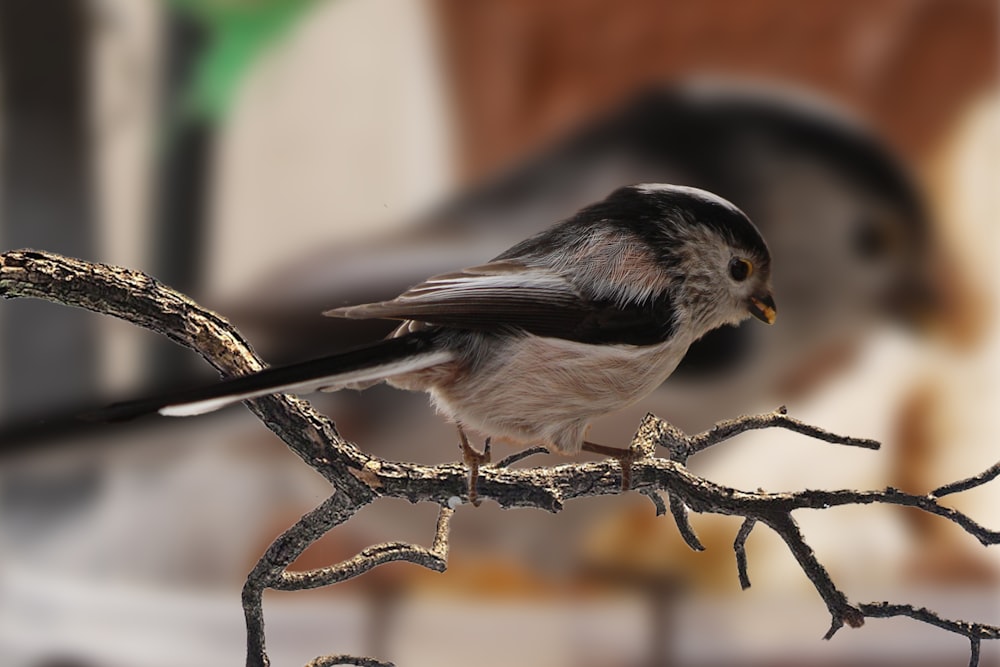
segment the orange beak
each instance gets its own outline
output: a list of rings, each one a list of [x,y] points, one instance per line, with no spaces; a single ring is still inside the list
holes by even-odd
[[[770,325],[774,324],[776,317],[776,308],[774,300],[769,292],[761,296],[754,295],[750,297],[748,309],[753,316]]]

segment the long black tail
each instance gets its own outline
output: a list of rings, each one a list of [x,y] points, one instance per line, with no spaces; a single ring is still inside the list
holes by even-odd
[[[276,393],[308,393],[322,389],[333,389],[349,384],[378,380],[444,363],[454,357],[452,353],[437,346],[432,335],[427,332],[419,332],[396,338],[391,338],[326,357],[284,366],[269,368],[253,374],[226,379],[216,384],[177,393],[115,404],[80,416],[91,421],[121,421],[153,413],[171,416],[190,416],[213,411],[233,403]]]

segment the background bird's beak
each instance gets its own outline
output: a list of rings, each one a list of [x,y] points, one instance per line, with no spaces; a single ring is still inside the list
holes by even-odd
[[[755,295],[750,297],[748,310],[754,316],[760,320],[770,325],[773,324],[776,318],[776,308],[773,298],[770,293],[766,293],[760,296]]]

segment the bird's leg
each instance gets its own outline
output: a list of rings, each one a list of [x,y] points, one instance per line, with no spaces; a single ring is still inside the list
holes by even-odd
[[[463,456],[463,461],[468,469],[468,480],[467,485],[469,502],[478,508],[481,502],[478,498],[478,478],[480,466],[491,462],[490,438],[487,438],[484,444],[484,450],[481,454],[472,447],[461,425],[456,424],[460,438],[460,446]]]
[[[582,445],[583,450],[609,457],[618,460],[621,466],[621,487],[622,491],[629,491],[631,482],[631,471],[632,463],[640,457],[640,454],[631,448],[627,449],[617,448],[590,442],[585,440]]]

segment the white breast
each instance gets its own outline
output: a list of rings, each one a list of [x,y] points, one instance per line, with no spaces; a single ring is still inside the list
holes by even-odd
[[[653,346],[593,345],[559,339],[529,336],[511,340],[504,354],[493,354],[473,373],[452,383],[431,387],[430,392],[437,408],[456,421],[490,435],[509,438],[526,443],[541,443],[568,454],[579,451],[588,422],[596,417],[624,407],[647,395],[670,375],[686,351],[687,345],[672,341]]]

